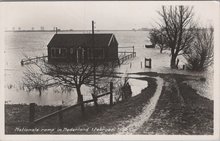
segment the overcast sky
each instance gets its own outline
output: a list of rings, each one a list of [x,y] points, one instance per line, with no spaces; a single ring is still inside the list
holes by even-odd
[[[47,29],[51,29],[56,26],[62,29],[91,29],[91,22],[93,19],[96,23],[96,29],[109,29],[107,30],[116,29],[122,29],[143,28],[141,27],[151,28],[155,23],[158,19],[158,15],[157,10],[160,10],[162,4],[177,4],[194,5],[194,10],[196,19],[199,19],[200,23],[204,25],[213,24],[218,12],[219,12],[217,2],[204,2],[202,1],[181,3],[183,2],[176,3],[172,2],[153,2],[141,1],[137,2],[133,1],[112,1],[114,2],[106,1],[100,1],[102,2],[94,1],[77,1],[75,2],[34,2],[4,3],[3,11],[3,15],[4,27],[7,29],[12,29],[12,27],[24,29],[31,29],[32,26],[36,29],[40,29],[40,26],[44,26],[46,30]]]

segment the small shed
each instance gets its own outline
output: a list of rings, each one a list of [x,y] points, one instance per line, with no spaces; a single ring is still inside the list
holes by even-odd
[[[47,46],[48,48],[48,61],[49,63],[62,62],[67,62],[80,63],[84,62],[101,61],[113,61],[118,59],[118,43],[116,37],[112,34],[55,34]]]

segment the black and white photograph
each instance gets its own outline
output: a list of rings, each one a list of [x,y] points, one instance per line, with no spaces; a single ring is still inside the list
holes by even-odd
[[[220,6],[219,1],[94,1],[43,1],[39,2],[29,1],[20,2],[0,2],[1,46],[1,124],[1,131],[0,140],[43,140],[47,139],[54,140],[66,140],[70,139],[87,140],[97,139],[106,140],[132,140],[171,139],[182,140],[186,139],[205,140],[220,140],[219,133],[219,71],[219,44]]]

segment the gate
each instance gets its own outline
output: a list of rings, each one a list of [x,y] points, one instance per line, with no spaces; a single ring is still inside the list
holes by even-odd
[[[147,59],[149,58],[145,58],[145,68],[151,68],[152,62],[151,63],[152,59],[151,58]]]

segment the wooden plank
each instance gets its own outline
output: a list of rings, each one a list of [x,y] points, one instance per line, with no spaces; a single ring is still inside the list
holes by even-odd
[[[55,115],[61,113],[59,112],[63,112],[67,110],[75,107],[80,106],[81,103],[77,103],[79,104],[74,105],[64,108],[63,109],[52,113],[42,117],[38,119],[34,120],[34,123],[37,123],[43,120]]]
[[[124,55],[125,52],[118,52],[119,53],[123,53]],[[134,53],[132,52],[127,52],[125,53]]]
[[[89,103],[95,101],[92,99],[90,100],[85,101],[82,103]]]
[[[83,103],[79,103],[75,105],[74,105],[64,108],[61,110],[59,110],[50,114],[47,115],[33,121],[35,123],[37,123],[48,118],[61,113],[72,108],[76,107],[81,105]],[[96,98],[97,98],[110,94],[110,92],[105,92],[107,93],[104,93],[100,95],[96,96]],[[94,102],[94,99],[89,100],[85,101],[84,100],[83,104],[86,103]]]
[[[106,93],[96,96],[96,98],[97,98],[110,94],[110,92],[106,92]]]
[[[133,48],[133,46],[128,47],[130,46],[126,47],[117,47],[120,48]]]
[[[40,59],[48,57],[49,56],[42,56],[40,57],[32,58],[22,59],[23,62],[28,62],[34,60]]]

